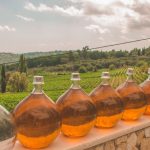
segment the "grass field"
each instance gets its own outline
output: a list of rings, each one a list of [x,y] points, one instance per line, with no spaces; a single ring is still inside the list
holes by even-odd
[[[7,108],[7,109],[11,111],[18,103],[20,101],[25,97],[31,93],[33,87],[32,84],[32,80],[34,75],[40,75],[44,76],[45,83],[44,88],[45,93],[55,101],[56,101],[59,96],[70,87],[71,83],[70,78],[70,73],[54,73],[38,70],[34,73],[32,73],[30,72],[28,76],[29,81],[29,85],[28,90],[27,92],[14,93],[10,93],[0,94],[0,104]],[[84,73],[81,74],[81,79],[82,79],[80,83],[81,87],[88,93],[98,85],[101,81],[100,76],[103,71],[108,71],[103,69],[96,72],[92,72]],[[126,80],[126,76],[125,71],[126,73],[126,68],[124,68],[120,69],[110,70],[111,77],[110,81],[111,85],[115,88]],[[138,68],[135,68],[135,72],[134,76],[135,82],[136,80],[138,84],[144,81],[147,77],[147,73],[140,70],[142,69]]]

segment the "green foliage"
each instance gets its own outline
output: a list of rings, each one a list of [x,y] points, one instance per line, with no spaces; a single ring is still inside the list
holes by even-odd
[[[82,66],[79,68],[79,73],[86,73],[87,71],[86,67]]]
[[[25,73],[23,73],[15,72],[11,74],[8,81],[8,88],[7,86],[8,91],[15,92],[22,92],[27,90],[28,86],[28,81]]]
[[[21,56],[20,54],[19,67],[19,72],[22,73],[27,73],[27,67],[25,58],[23,54]]]
[[[5,65],[2,65],[1,72],[1,92],[4,93],[6,92],[6,76],[5,69]]]
[[[112,70],[116,69],[115,68],[115,66],[116,65],[113,64],[109,65],[109,69]]]

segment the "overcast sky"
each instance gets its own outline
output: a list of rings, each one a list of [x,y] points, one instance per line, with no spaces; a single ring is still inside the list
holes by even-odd
[[[15,52],[17,53],[35,51],[45,51],[71,49],[80,49],[87,44],[90,47],[94,47],[121,42],[143,38],[150,37],[150,0],[0,0],[0,52]],[[110,49],[116,48],[117,49],[121,48],[124,49],[131,49],[134,47],[138,47],[138,48],[150,45],[150,41],[146,41],[132,44],[109,48]]]

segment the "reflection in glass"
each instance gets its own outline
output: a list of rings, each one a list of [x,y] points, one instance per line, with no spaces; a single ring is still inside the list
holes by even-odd
[[[14,120],[10,113],[4,108],[1,105],[0,107],[0,150],[12,150],[14,146],[15,142],[16,134],[15,129],[15,125]]]
[[[60,131],[61,120],[60,117],[59,113],[57,110],[55,105],[51,99],[46,96],[42,89],[42,84],[44,84],[43,77],[41,76],[35,76],[34,79],[34,83],[33,81],[34,87],[33,92],[26,98],[18,104],[13,113],[15,118],[17,129],[17,136],[18,140],[22,143],[23,146],[30,148],[40,148],[47,147],[58,135]]]
[[[96,107],[97,113],[96,123],[95,125],[96,127],[100,127],[109,128],[115,126],[120,119],[121,119],[123,110],[123,104],[119,95],[111,86],[109,83],[109,77],[110,79],[109,72],[103,72],[102,75],[102,83],[95,89],[91,92],[90,96],[92,99]]]
[[[145,95],[142,89],[137,85],[135,81],[133,81],[133,70],[132,68],[128,68],[127,73],[128,77],[126,81],[116,89],[121,96],[124,103],[125,108],[122,119],[125,120],[136,120],[140,118],[143,114],[145,112],[147,103]]]
[[[145,93],[148,105],[145,112],[146,115],[150,115],[150,69],[149,67],[148,72],[149,76],[147,80],[146,80],[140,85],[144,92]]]
[[[62,118],[62,127],[61,129],[64,135],[71,137],[78,137],[86,135],[94,125],[95,122],[96,112],[94,105],[92,101],[88,95],[82,90],[78,83],[80,79],[80,77],[78,73],[73,73],[72,76],[71,81],[72,79],[73,83],[69,90],[64,93],[57,101],[57,106],[61,114]]]

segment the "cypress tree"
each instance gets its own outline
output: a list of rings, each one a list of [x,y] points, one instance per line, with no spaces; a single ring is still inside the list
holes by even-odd
[[[1,72],[1,92],[4,93],[6,92],[6,76],[5,69],[5,65],[2,65]]]
[[[25,58],[23,54],[20,55],[19,66],[19,72],[22,73],[27,73],[27,67]]]

